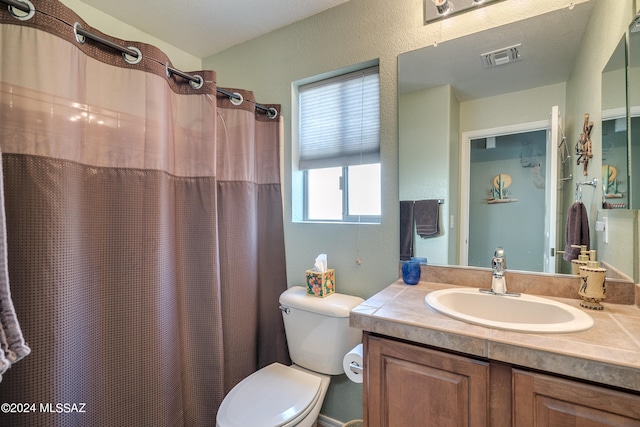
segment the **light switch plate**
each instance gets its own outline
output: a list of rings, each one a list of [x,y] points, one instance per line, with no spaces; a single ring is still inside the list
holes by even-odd
[[[595,230],[601,232],[603,232],[602,238],[604,243],[608,243],[608,217],[604,217],[601,221],[596,221],[595,226]]]

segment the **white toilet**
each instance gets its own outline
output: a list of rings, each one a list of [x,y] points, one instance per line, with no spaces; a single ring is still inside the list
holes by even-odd
[[[292,287],[281,294],[279,301],[282,309],[289,352],[294,365],[286,366],[276,362],[254,373],[235,386],[224,399],[218,411],[216,425],[220,427],[310,427],[315,425],[332,375],[343,374],[343,357],[361,341],[361,330],[349,327],[349,314],[352,309],[363,302],[362,298],[336,293],[320,298],[308,294],[305,287]]]

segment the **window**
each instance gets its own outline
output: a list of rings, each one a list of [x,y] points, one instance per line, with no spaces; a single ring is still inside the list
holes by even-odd
[[[379,223],[381,214],[379,80],[378,66],[301,86],[299,90],[299,168],[304,174],[304,199],[303,219],[309,221],[366,222]]]

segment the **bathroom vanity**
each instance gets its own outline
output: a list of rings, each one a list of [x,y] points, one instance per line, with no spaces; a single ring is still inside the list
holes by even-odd
[[[362,329],[365,355],[364,408],[365,426],[416,426],[431,425],[508,426],[607,425],[632,426],[640,425],[640,310],[637,304],[637,285],[632,283],[610,283],[607,292],[616,303],[605,303],[604,311],[588,311],[595,323],[589,331],[563,334],[539,334],[514,332],[477,326],[447,317],[428,307],[423,298],[432,291],[461,285],[487,288],[492,272],[481,269],[424,266],[422,277],[427,280],[410,287],[399,280],[356,307],[351,314],[351,325]],[[509,272],[510,290],[541,295],[578,308],[577,278],[539,275]]]

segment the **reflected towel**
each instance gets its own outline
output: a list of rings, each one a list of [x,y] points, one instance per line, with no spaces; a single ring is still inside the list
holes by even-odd
[[[425,237],[433,237],[439,235],[440,230],[439,225],[439,201],[436,199],[426,200],[416,201],[415,204],[414,211],[417,234],[424,238]]]
[[[4,192],[2,182],[2,171],[1,152],[0,155],[0,346],[1,350],[0,361],[0,373],[4,372],[10,365],[18,361],[30,353],[30,349],[25,342],[20,328],[11,297],[9,285],[7,253],[6,224],[4,202]]]
[[[400,260],[409,260],[413,255],[414,220],[414,201],[400,201]]]
[[[575,202],[568,211],[565,235],[565,251],[562,258],[566,261],[570,261],[577,258],[580,253],[580,248],[575,248],[571,245],[586,245],[589,250],[590,239],[588,218],[586,208],[582,202]]]

